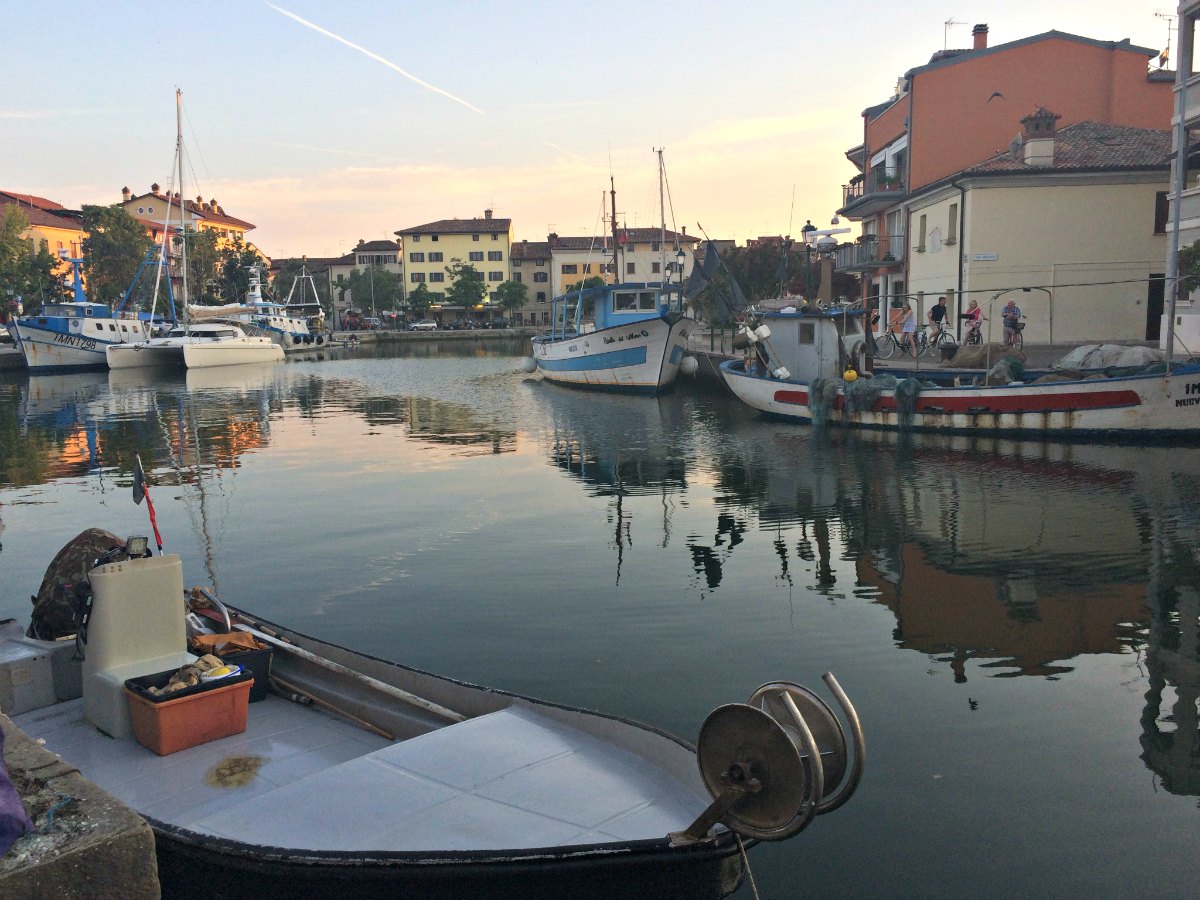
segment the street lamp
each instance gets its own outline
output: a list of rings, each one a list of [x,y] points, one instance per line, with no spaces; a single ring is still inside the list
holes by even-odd
[[[811,222],[811,220],[806,220],[805,225],[801,229],[802,238],[805,248],[805,259],[804,298],[806,303],[808,302],[811,294],[811,267],[812,233],[818,230]]]

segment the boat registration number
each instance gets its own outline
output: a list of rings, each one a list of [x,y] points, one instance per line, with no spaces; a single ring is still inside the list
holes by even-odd
[[[84,350],[93,351],[97,349],[97,343],[94,339],[74,335],[64,334],[56,334],[53,341],[58,344]]]

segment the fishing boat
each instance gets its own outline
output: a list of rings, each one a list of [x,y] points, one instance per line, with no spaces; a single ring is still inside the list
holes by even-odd
[[[67,257],[64,252],[63,259],[72,265],[74,300],[43,304],[36,314],[16,317],[8,325],[10,333],[23,356],[26,367],[32,372],[46,372],[81,367],[105,367],[107,348],[147,339],[151,333],[151,322],[135,314],[123,314],[124,302],[115,311],[105,304],[87,300],[80,269],[83,259]]]
[[[1200,435],[1200,364],[1165,361],[1136,370],[1122,369],[1074,371],[1061,369],[1027,381],[1016,367],[1000,367],[973,380],[959,372],[954,385],[914,377],[896,378],[866,371],[866,336],[862,308],[797,307],[760,315],[757,327],[742,326],[740,334],[748,349],[743,358],[724,361],[719,367],[723,380],[737,398],[761,412],[805,422],[836,423],[849,427],[949,433],[1035,435],[1062,438],[1193,438]]]
[[[81,553],[99,553],[88,575],[91,599],[77,642],[41,640],[0,630],[0,668],[22,674],[21,705],[11,712],[17,726],[144,817],[154,830],[164,896],[192,893],[225,897],[297,896],[338,896],[722,898],[737,888],[746,870],[748,845],[791,837],[850,798],[861,778],[866,750],[855,710],[831,673],[824,680],[842,711],[841,718],[817,694],[792,683],[766,683],[744,703],[722,705],[705,719],[696,747],[650,726],[433,675],[328,643],[228,606],[203,587],[184,591],[180,557],[152,554],[146,537],[126,541],[93,529],[62,548],[46,577],[77,570]],[[200,638],[212,645],[250,639],[261,648],[228,681],[208,680],[147,711],[143,692],[198,658],[190,650]],[[77,643],[85,658],[72,663]]]
[[[308,302],[304,299],[306,278],[316,298],[315,284],[306,268],[296,277],[286,302],[280,303],[264,299],[261,286],[261,271],[259,266],[250,266],[248,291],[244,303],[215,306],[190,305],[188,314],[192,319],[219,318],[234,322],[250,335],[268,338],[280,346],[285,353],[303,352],[326,347],[329,339],[323,330],[324,316],[318,301]],[[301,298],[292,299],[297,284],[301,285]]]
[[[621,283],[578,289],[553,299],[549,331],[532,338],[532,359],[524,365],[527,371],[539,370],[548,381],[585,388],[654,394],[671,387],[680,371],[695,372],[697,360],[687,355],[688,341],[697,324],[684,310],[682,286],[667,283],[665,206],[659,245],[663,255],[659,265],[665,279],[659,283]],[[610,191],[612,207],[612,272],[621,271],[618,258],[621,244],[617,223],[614,186]],[[660,203],[662,207],[663,170],[661,149],[659,155]]]
[[[110,369],[145,367],[183,367],[187,369],[282,361],[283,350],[269,338],[246,334],[239,325],[225,321],[192,322],[192,310],[198,309],[188,305],[187,238],[184,205],[179,203],[180,266],[184,315],[182,324],[170,329],[166,335],[150,337],[105,349],[105,360]],[[176,167],[181,189],[183,182],[183,150],[181,92],[176,90],[177,122]],[[155,300],[157,304],[157,285],[166,264],[166,245],[170,231],[171,202],[168,201],[162,241],[157,260],[159,277],[156,281]],[[174,301],[168,277],[167,290],[174,311]]]

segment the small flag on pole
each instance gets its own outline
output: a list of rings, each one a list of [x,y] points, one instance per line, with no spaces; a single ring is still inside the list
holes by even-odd
[[[140,505],[143,499],[145,499],[151,524],[159,552],[162,553],[163,542],[157,526],[155,511],[150,497],[149,486],[139,454],[135,455],[135,461],[133,491],[134,503]]]

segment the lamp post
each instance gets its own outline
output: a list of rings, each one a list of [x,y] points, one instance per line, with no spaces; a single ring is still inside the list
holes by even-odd
[[[818,230],[811,222],[811,220],[806,220],[805,225],[801,229],[802,238],[805,248],[805,259],[804,298],[806,303],[808,302],[811,294],[811,267],[812,233]]]

